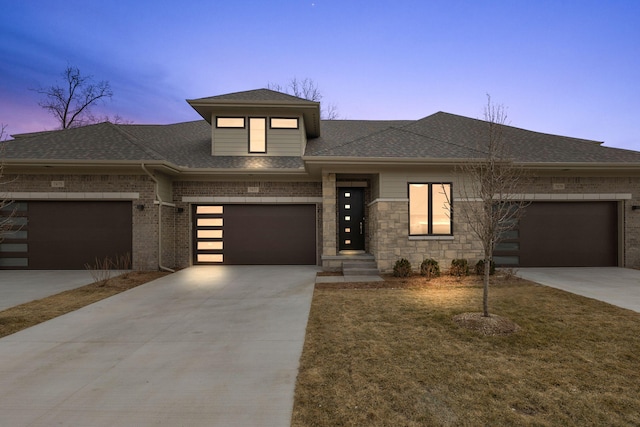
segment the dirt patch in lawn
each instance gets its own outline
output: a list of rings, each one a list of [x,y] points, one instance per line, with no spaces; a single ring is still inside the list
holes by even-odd
[[[518,323],[520,330],[509,335],[483,335],[459,326],[455,316],[482,311],[481,279],[473,276],[462,280],[448,277],[427,281],[420,277],[367,284],[318,284],[315,289],[295,394],[292,426],[337,426],[358,425],[375,426],[542,425],[640,425],[640,369],[640,314],[597,301],[511,277],[507,280],[497,278],[491,288],[489,304],[491,313]]]
[[[3,337],[83,307],[98,301],[167,275],[170,273],[154,271],[138,271],[123,274],[119,276],[111,278],[106,282],[97,282],[48,297],[19,305],[0,312],[0,337]]]

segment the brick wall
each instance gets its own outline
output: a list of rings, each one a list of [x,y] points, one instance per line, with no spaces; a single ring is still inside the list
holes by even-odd
[[[133,237],[132,246],[132,260],[134,269],[146,269],[155,270],[158,264],[157,237],[157,205],[154,207],[155,189],[154,183],[147,175],[93,174],[21,174],[3,176],[4,184],[1,189],[3,194],[14,193],[16,200],[88,200],[131,200]],[[136,205],[145,205],[145,210],[137,210]],[[138,198],[131,197],[129,193],[138,193]]]
[[[192,265],[192,228],[191,224],[192,210],[192,203],[182,201],[186,197],[243,197],[243,203],[252,203],[252,198],[261,203],[263,198],[276,197],[301,197],[318,198],[322,196],[322,187],[320,182],[295,182],[261,181],[175,181],[173,191],[174,202],[178,208],[182,208],[184,212],[175,214],[175,261],[177,269]],[[322,209],[319,205],[317,209],[319,230],[321,234],[324,226]],[[322,238],[319,233],[317,254],[321,252]]]

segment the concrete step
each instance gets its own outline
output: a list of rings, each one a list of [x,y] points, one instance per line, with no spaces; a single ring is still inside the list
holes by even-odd
[[[354,260],[344,261],[342,265],[343,276],[375,276],[380,275],[376,265],[375,261],[371,259],[364,259],[362,260]]]
[[[358,269],[352,268],[354,269],[343,269],[343,276],[375,276],[379,275],[379,271],[375,268],[369,269]]]
[[[373,261],[346,261],[342,263],[342,265],[343,269],[358,268],[376,268],[376,263]]]

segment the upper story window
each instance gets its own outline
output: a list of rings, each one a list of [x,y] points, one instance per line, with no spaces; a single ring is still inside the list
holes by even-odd
[[[410,183],[408,191],[409,193],[409,235],[452,235],[451,183]]]
[[[273,129],[298,129],[299,126],[298,122],[298,118],[270,118],[270,127]]]
[[[249,153],[266,153],[266,118],[262,117],[259,118],[255,117],[251,117],[249,120]]]
[[[221,128],[245,128],[245,117],[216,117],[216,127]]]

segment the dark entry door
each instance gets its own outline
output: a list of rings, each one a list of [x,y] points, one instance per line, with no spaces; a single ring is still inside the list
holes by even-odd
[[[364,234],[365,230],[364,205],[364,191],[360,188],[339,188],[338,206],[339,218],[339,250],[365,250],[364,245],[365,241]]]

